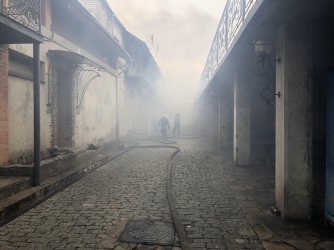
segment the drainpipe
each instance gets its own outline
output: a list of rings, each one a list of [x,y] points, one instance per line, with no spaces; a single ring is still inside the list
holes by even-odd
[[[120,74],[118,74],[118,76],[116,78],[116,140],[120,139],[119,138],[119,80]]]
[[[122,74],[124,74],[125,70],[127,70],[129,67],[129,65],[127,65],[118,73],[116,81],[116,137],[117,141],[119,138],[119,79]]]
[[[34,162],[33,181],[33,185],[36,186],[40,186],[40,44],[38,43],[33,43],[33,75],[34,81],[33,85],[34,99]]]

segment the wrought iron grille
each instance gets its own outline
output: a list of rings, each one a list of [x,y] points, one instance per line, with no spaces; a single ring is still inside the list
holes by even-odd
[[[258,0],[227,0],[227,2],[224,10],[213,41],[202,75],[200,81],[199,91],[202,92],[209,83],[213,76],[217,70],[219,65],[223,59],[228,49],[242,25],[245,19],[256,2]]]
[[[40,16],[41,12],[40,9],[41,3],[40,5],[40,0],[0,0],[0,14],[4,15],[29,28],[39,33],[40,33]]]
[[[87,89],[92,81],[96,78],[102,76],[98,73],[104,71],[103,69],[96,65],[78,64],[77,67],[78,71],[77,78],[77,114],[81,114],[79,113],[84,110],[84,97]]]

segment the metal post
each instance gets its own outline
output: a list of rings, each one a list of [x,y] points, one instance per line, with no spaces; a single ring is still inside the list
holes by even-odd
[[[117,76],[116,85],[116,138],[118,141],[119,137],[119,75]]]
[[[112,19],[112,36],[114,39],[114,20],[115,18],[113,14]]]
[[[41,4],[41,0],[39,0],[39,34],[41,34],[41,8],[42,8]]]
[[[223,11],[227,11],[225,13],[226,18],[225,19],[225,46],[226,52],[227,54],[228,44],[228,29],[229,31],[228,22],[228,8],[229,0],[226,4],[225,10]]]
[[[218,41],[219,41],[217,33],[217,31],[215,36],[217,49],[216,51],[217,53],[216,57],[217,63],[217,69],[218,71],[219,59],[219,45]]]
[[[221,91],[222,89],[221,82],[218,87],[219,94],[218,97],[219,97],[218,100],[218,147],[220,151],[221,148],[221,130],[222,124],[221,109],[222,109],[221,104]]]
[[[245,18],[245,0],[240,0],[240,11],[241,19],[244,20]]]
[[[40,44],[38,43],[34,43],[33,46],[33,75],[34,83],[33,87],[34,97],[34,166],[33,185],[35,186],[39,186],[40,184]]]

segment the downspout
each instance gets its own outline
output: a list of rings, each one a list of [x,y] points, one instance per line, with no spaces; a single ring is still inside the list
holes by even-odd
[[[119,140],[119,79],[120,75],[118,74],[116,77],[116,140]]]
[[[129,65],[126,65],[118,74],[116,77],[117,77],[116,82],[116,139],[119,140],[119,79],[122,74],[124,74],[125,70],[127,70],[129,67]]]
[[[40,186],[40,44],[38,43],[33,43],[33,77],[34,81],[33,85],[34,107],[34,162],[33,181],[33,185],[36,186]]]

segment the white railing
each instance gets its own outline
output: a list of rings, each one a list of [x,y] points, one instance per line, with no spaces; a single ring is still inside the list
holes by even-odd
[[[211,80],[228,49],[235,37],[247,16],[257,0],[227,0],[227,2],[224,10],[213,41],[203,72],[202,73],[200,81],[199,92],[202,92]]]

